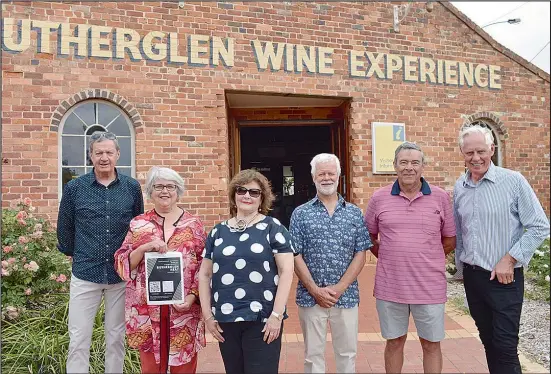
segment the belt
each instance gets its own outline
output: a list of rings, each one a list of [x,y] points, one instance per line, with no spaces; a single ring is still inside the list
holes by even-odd
[[[472,265],[467,263],[463,263],[464,270],[465,269],[469,269],[477,271],[482,271],[490,273],[489,272],[491,271],[486,270],[486,269],[476,265]]]
[[[467,263],[463,263],[463,268],[465,269],[469,269],[477,271],[481,271],[489,273],[491,272],[487,270],[486,269],[476,265],[472,265]],[[522,271],[523,268],[521,267],[517,267],[513,269],[515,272]]]

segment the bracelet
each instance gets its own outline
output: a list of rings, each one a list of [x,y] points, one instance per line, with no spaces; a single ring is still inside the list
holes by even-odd
[[[209,318],[205,319],[205,322],[210,321],[208,320],[213,319],[216,317],[213,315],[212,314]]]

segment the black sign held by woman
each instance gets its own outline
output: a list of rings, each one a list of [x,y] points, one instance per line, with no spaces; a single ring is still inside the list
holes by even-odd
[[[145,254],[146,270],[147,304],[152,305],[174,304],[184,301],[183,266],[182,254],[179,252],[170,252],[163,254],[149,252]]]

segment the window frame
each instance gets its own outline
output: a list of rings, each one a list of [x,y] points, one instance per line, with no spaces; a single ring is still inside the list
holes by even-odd
[[[136,168],[135,155],[136,151],[135,136],[135,130],[132,122],[125,110],[111,101],[98,99],[88,99],[77,103],[67,110],[60,122],[58,134],[58,158],[57,162],[58,176],[58,192],[59,200],[61,199],[63,191],[63,168],[65,167],[84,168],[86,173],[86,168],[91,168],[92,166],[87,166],[86,151],[86,134],[89,128],[95,126],[99,126],[105,129],[105,126],[101,124],[91,124],[83,131],[82,135],[74,134],[64,134],[64,132],[66,121],[76,109],[84,105],[99,103],[110,106],[120,112],[120,114],[124,119],[128,127],[130,135],[125,135],[120,137],[130,139],[130,174],[134,179],[136,176]],[[68,137],[81,137],[85,138],[83,151],[85,155],[84,164],[82,165],[63,165],[63,140]]]

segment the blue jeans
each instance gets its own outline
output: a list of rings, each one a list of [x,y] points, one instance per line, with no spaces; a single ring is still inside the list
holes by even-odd
[[[465,290],[470,312],[477,326],[480,338],[484,346],[489,370],[491,374],[512,374],[522,373],[517,351],[520,320],[523,301],[524,285],[523,267],[514,269],[514,282],[507,284],[502,284],[495,278],[490,282],[490,272],[480,268],[465,264],[463,273]]]

